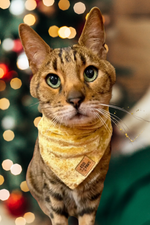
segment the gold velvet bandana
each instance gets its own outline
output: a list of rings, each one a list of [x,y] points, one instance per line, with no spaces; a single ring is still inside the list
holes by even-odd
[[[95,125],[77,128],[71,128],[61,125],[54,124],[51,120],[43,116],[38,125],[39,135],[39,142],[40,152],[42,157],[45,162],[60,180],[61,179],[69,188],[74,189],[89,175],[99,162],[103,155],[111,139],[112,131],[111,121],[110,118],[105,121],[105,125],[100,126],[100,124],[98,121]]]

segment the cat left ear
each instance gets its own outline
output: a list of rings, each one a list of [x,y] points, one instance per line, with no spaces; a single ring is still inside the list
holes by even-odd
[[[19,29],[19,35],[23,46],[26,54],[28,58],[30,67],[34,75],[35,72],[36,73],[51,50],[48,44],[47,45],[44,41],[32,28],[25,24],[20,24]]]
[[[99,8],[95,7],[90,11],[85,24],[81,35],[78,42],[81,45],[86,47],[90,49],[102,59],[106,59],[107,50],[105,47],[105,32],[103,22],[103,18]]]

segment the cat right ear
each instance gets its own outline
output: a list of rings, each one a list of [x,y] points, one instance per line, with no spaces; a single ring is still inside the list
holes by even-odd
[[[94,7],[90,11],[85,24],[81,35],[78,42],[81,45],[86,47],[90,49],[102,59],[106,59],[107,50],[105,47],[105,32],[104,28],[103,19],[102,15],[99,9],[100,8]]]
[[[44,41],[32,28],[25,24],[20,24],[19,29],[19,35],[25,52],[28,58],[30,67],[34,75],[36,73],[51,50],[51,49],[48,44],[47,45]]]

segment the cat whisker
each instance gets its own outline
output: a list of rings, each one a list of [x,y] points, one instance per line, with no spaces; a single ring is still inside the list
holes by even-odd
[[[39,100],[38,102],[32,104],[28,107],[32,107],[38,104],[39,104]]]
[[[110,108],[116,109],[126,113],[129,115],[134,117],[135,119],[146,122],[150,122],[150,121],[135,115],[132,113],[131,113],[128,111],[120,107],[108,104],[106,104],[100,103],[101,106],[106,106]]]
[[[108,129],[111,134],[112,131],[110,129],[106,123],[106,121],[99,115],[102,114],[107,119],[108,117],[106,117],[106,115],[101,111],[100,110],[95,110],[98,111],[98,112],[95,112],[96,113],[98,119],[100,119],[100,121],[103,122],[106,129]],[[98,112],[100,112],[98,113]],[[101,113],[99,114],[99,113]]]

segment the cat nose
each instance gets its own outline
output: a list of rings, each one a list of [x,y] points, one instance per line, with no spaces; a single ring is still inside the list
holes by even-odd
[[[84,100],[85,97],[84,96],[82,92],[80,91],[73,90],[71,91],[70,91],[67,97],[67,102],[73,106],[77,109],[78,109],[80,105]]]

